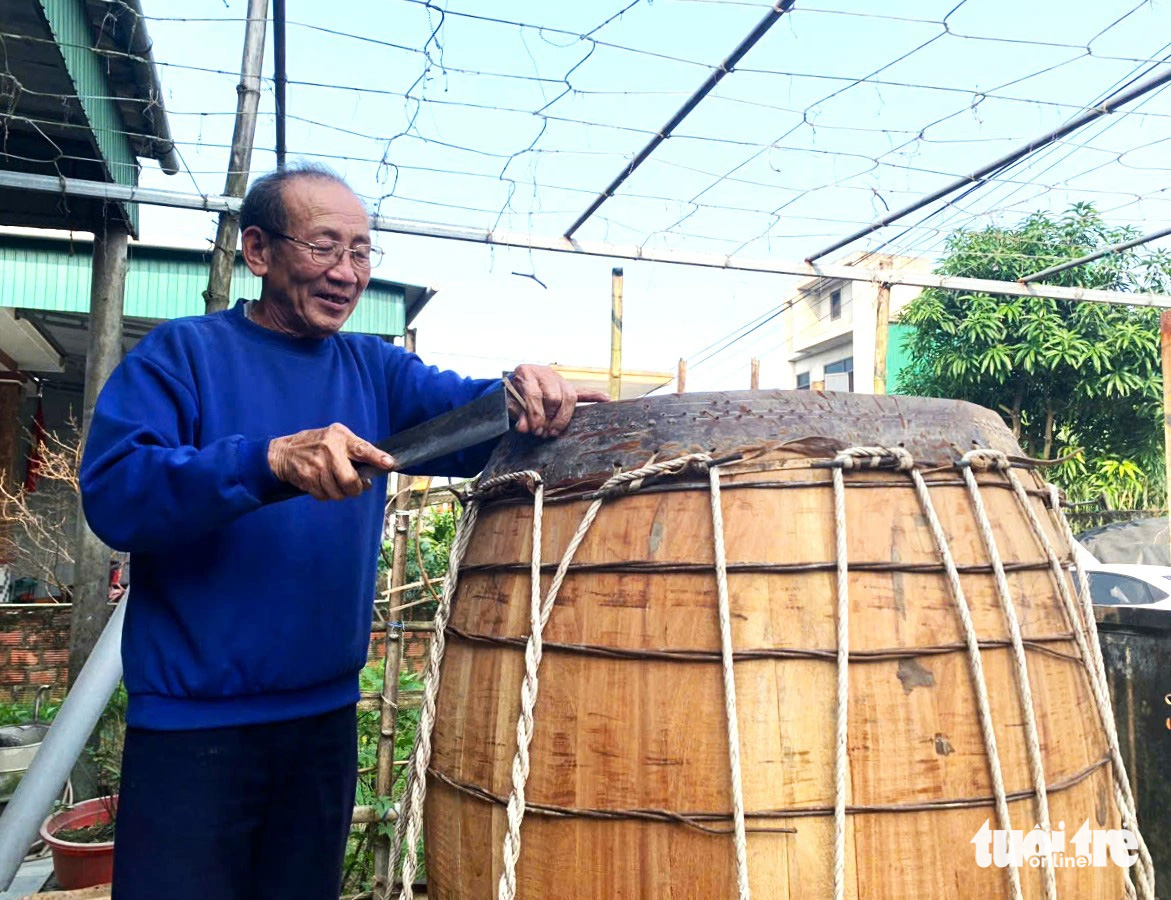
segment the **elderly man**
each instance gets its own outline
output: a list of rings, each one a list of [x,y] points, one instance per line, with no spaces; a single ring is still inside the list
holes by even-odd
[[[467,379],[426,366],[415,356],[372,336],[338,333],[358,303],[380,251],[371,244],[367,209],[341,179],[324,168],[304,167],[275,172],[255,181],[241,209],[243,259],[263,283],[260,299],[214,315],[171,321],[153,330],[112,374],[97,403],[80,477],[86,515],[95,532],[113,547],[133,553],[134,585],[122,641],[129,703],[116,841],[114,896],[121,900],[336,899],[356,782],[355,710],[359,671],[366,662],[386,479],[363,480],[354,467],[363,462],[389,472],[395,461],[370,443],[498,389],[499,381]],[[568,425],[577,398],[572,387],[549,368],[521,365],[511,377],[524,403],[517,428],[552,438]],[[434,474],[474,475],[493,446],[488,443],[429,465]],[[287,499],[290,484],[310,495]]]

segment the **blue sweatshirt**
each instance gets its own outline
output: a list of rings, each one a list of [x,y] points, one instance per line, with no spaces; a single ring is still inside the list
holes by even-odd
[[[470,401],[498,387],[497,380],[470,380],[426,366],[414,355],[371,335],[339,334],[322,340],[289,338],[246,320],[242,304],[222,313],[167,322],[150,332],[111,375],[96,405],[80,471],[84,512],[95,533],[112,547],[132,553],[132,584],[122,644],[129,725],[160,730],[193,729],[279,721],[331,711],[358,700],[358,673],[367,660],[386,478],[358,497],[324,502],[305,496],[273,503],[281,485],[266,462],[269,439],[339,422],[366,440],[376,441]],[[429,474],[470,475],[480,470],[492,448],[491,442],[428,464]]]

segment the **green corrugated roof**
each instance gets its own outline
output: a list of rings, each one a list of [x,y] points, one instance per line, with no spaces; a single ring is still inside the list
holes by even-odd
[[[66,69],[76,88],[76,93],[88,119],[93,137],[111,178],[116,183],[132,186],[137,185],[139,167],[125,130],[125,126],[114,102],[115,92],[108,82],[99,57],[93,50],[90,24],[83,3],[78,0],[40,0],[40,4],[64,61]],[[138,221],[138,204],[123,204],[132,229],[137,233]]]
[[[0,306],[88,314],[90,301],[92,249],[91,242],[0,233]],[[207,288],[210,251],[131,244],[124,310],[125,316],[163,320],[204,313],[203,291]],[[372,279],[344,330],[388,336],[402,335],[405,329],[407,286],[383,279]],[[253,299],[260,295],[260,282],[238,257],[233,277],[231,296]]]

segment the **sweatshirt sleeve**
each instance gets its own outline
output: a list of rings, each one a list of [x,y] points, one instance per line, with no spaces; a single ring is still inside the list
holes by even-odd
[[[81,464],[80,481],[83,507],[87,520],[97,536],[116,550],[147,552],[190,541],[259,507],[282,486],[267,464],[267,440],[247,440],[241,435],[229,436],[196,448],[199,411],[191,389],[145,354],[130,354],[112,373],[97,402]]]
[[[388,353],[386,360],[387,380],[390,404],[390,418],[393,433],[412,427],[503,387],[500,379],[471,379],[427,365],[417,356],[393,345],[384,345]],[[459,477],[471,477],[482,470],[500,439],[494,439],[405,470],[409,474],[420,474]]]

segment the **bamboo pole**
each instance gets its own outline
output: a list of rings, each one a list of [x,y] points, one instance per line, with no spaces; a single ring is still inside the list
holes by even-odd
[[[406,591],[422,587],[426,584],[420,580],[392,588],[386,591],[382,597],[374,601],[376,605],[388,602],[389,597]],[[431,580],[430,584],[437,585],[441,585],[445,580],[444,576]],[[399,609],[403,607],[396,607],[393,609]]]
[[[388,615],[384,657],[384,676],[381,700],[381,716],[377,758],[376,792],[377,796],[390,796],[393,786],[393,762],[398,706],[399,671],[402,657],[402,628],[390,620]],[[409,524],[409,513],[401,506],[402,498],[397,486],[402,479],[411,477],[394,474],[391,489],[396,499],[394,519],[394,536],[391,571],[391,592],[405,584]],[[392,878],[391,842],[388,836],[377,834],[374,839],[374,892],[376,900],[388,900]],[[409,350],[413,350],[414,334],[412,329],[404,338]]]
[[[98,397],[105,382],[122,359],[122,327],[128,263],[129,232],[123,223],[107,219],[103,230],[94,234],[90,301],[80,441],[84,447]],[[100,637],[112,612],[109,602],[110,549],[90,530],[78,497],[73,593],[70,625],[69,682],[72,686]],[[78,782],[82,800],[94,795],[97,787],[80,767]]]
[[[677,373],[677,379],[676,392],[681,393],[685,392],[686,375],[687,365],[685,358],[680,358],[678,362]]]
[[[887,365],[887,360],[889,341],[889,324],[890,284],[883,283],[878,286],[876,308],[875,325],[873,394],[881,395],[886,393]]]
[[[398,699],[398,713],[405,713],[412,709],[417,709],[423,705],[423,691],[418,691],[399,692]],[[382,708],[382,692],[376,691],[362,691],[361,700],[358,700],[358,711],[364,713],[371,713]],[[370,771],[378,772],[378,768],[376,764]],[[398,644],[403,644],[401,639]]]
[[[249,0],[240,81],[237,88],[238,103],[224,193],[226,197],[243,198],[247,186],[260,96],[260,85],[268,11],[268,0]],[[203,295],[207,314],[226,309],[230,301],[231,282],[239,233],[239,213],[224,210],[220,215],[212,256],[208,286]]]
[[[759,389],[760,360],[752,357],[750,365],[750,389],[755,390]]]
[[[354,807],[351,821],[353,825],[369,825],[373,827],[382,822],[394,822],[398,818],[395,809],[388,809],[384,816],[379,817],[374,806],[363,806],[359,805]],[[382,896],[377,893],[380,877],[376,875],[375,898]]]
[[[609,377],[609,390],[610,400],[621,400],[622,333],[623,307],[623,269],[617,267],[612,269],[612,282],[611,353]]]

